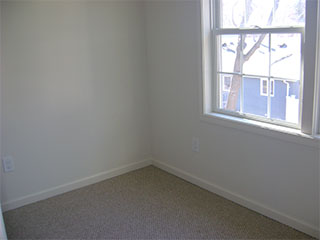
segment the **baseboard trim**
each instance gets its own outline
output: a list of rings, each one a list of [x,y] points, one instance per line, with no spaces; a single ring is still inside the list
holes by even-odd
[[[238,194],[232,192],[226,189],[209,182],[203,179],[197,177],[189,173],[169,165],[158,160],[153,159],[152,162],[153,165],[161,169],[179,177],[185,180],[209,191],[217,194],[225,198],[245,207],[277,221],[287,225],[300,231],[317,238],[319,237],[319,232],[318,228],[298,219],[292,217],[252,200]]]
[[[32,203],[52,197],[57,195],[77,189],[83,187],[117,176],[124,174],[131,171],[151,165],[152,162],[150,158],[145,160],[129,164],[103,172],[94,175],[89,177],[84,178],[68,183],[51,188],[19,198],[6,202],[2,203],[2,208],[3,212],[10,210]]]

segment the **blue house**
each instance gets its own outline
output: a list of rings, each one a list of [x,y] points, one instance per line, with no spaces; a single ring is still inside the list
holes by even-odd
[[[270,87],[268,87],[268,78],[253,78],[247,77],[243,79],[243,112],[255,115],[267,117],[268,107],[268,95],[270,90],[271,103],[270,101],[270,118],[284,120],[291,122],[298,122],[299,98],[299,88],[300,90],[299,82],[295,81],[288,81],[273,79],[270,82]],[[232,76],[228,75],[224,75],[222,79],[222,92],[221,107],[225,109],[231,85]],[[240,111],[240,95],[239,97],[237,111]]]

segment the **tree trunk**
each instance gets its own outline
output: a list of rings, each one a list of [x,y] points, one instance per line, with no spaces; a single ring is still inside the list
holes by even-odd
[[[239,38],[238,43],[236,51],[236,57],[234,65],[234,73],[242,73],[243,66],[246,61],[248,61],[260,46],[266,36],[266,34],[261,34],[259,38],[252,48],[244,55],[243,53],[246,36],[247,35],[239,36]],[[232,79],[232,81],[226,107],[226,109],[231,111],[235,111],[237,106],[238,98],[241,86],[242,78],[242,76],[238,75],[234,75]],[[271,12],[268,19],[268,23],[271,24],[273,20],[274,13],[277,11],[279,4],[279,0],[274,2],[275,3],[274,7]],[[245,20],[245,15],[242,19],[242,21],[241,25],[251,16],[252,10],[250,7],[251,6],[251,2],[250,0],[246,3],[247,11],[247,15]],[[240,61],[241,57],[241,56],[242,54],[242,61]]]
[[[246,35],[240,36],[239,35],[239,39],[236,52],[236,57],[234,65],[234,73],[241,73],[243,68],[244,63],[250,59],[250,58],[256,51],[260,46],[266,35],[267,34],[261,34],[259,38],[252,48],[248,51],[248,53],[244,55],[243,52],[243,47],[245,43]],[[236,110],[239,93],[241,87],[242,77],[243,76],[238,75],[234,75],[232,79],[231,87],[230,90],[227,103],[226,109],[231,111],[235,111]],[[241,56],[242,54],[242,61],[240,61],[241,57]]]
[[[231,85],[227,103],[226,108],[227,110],[234,111],[236,110],[239,93],[241,86],[242,77],[239,75],[233,75]],[[242,43],[244,39],[239,36],[239,37],[236,54],[236,58],[235,60],[233,72],[237,73],[241,73],[241,72],[243,65],[240,60],[241,56],[242,48],[243,43]]]
[[[237,106],[238,99],[239,93],[239,89],[241,88],[241,84],[242,78],[240,75],[234,75],[232,79],[232,81],[231,88],[229,93],[228,98],[226,109],[231,111],[235,111]]]

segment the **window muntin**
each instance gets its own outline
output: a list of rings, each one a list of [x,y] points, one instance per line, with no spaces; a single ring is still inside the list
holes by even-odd
[[[301,50],[302,38],[302,34],[296,33],[292,33],[288,34],[271,34],[271,67],[270,71],[272,76],[295,80],[299,80],[301,77],[301,63],[302,55],[301,57],[302,48]]]
[[[221,0],[216,2],[222,12],[216,11],[216,26],[214,30],[216,49],[216,73],[219,80],[224,73],[233,76],[230,90],[227,92],[220,88],[218,92],[218,103],[213,104],[218,107],[214,110],[232,114],[244,116],[278,124],[299,128],[300,124],[302,94],[302,48],[305,19],[305,0],[294,0],[290,1],[280,0],[267,1],[247,0]],[[294,89],[299,89],[297,94],[291,94],[287,87],[291,87],[285,82],[289,81],[295,83]],[[298,112],[298,120],[292,121],[292,117],[288,118],[289,112]],[[250,87],[246,82],[255,78],[258,83],[258,89],[254,89],[255,82]],[[247,89],[260,92],[259,96],[267,99],[261,100]],[[264,90],[259,87],[260,79],[266,79]],[[275,93],[274,89],[276,84],[280,85],[279,91]],[[260,24],[254,26],[249,23],[253,21]],[[296,103],[289,105],[289,101]],[[274,79],[280,79],[275,83]]]

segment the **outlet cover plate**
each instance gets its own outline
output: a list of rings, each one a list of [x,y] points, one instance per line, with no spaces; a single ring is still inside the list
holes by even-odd
[[[3,168],[4,172],[10,172],[14,171],[14,167],[15,169],[12,156],[6,156],[2,158],[3,162]]]

